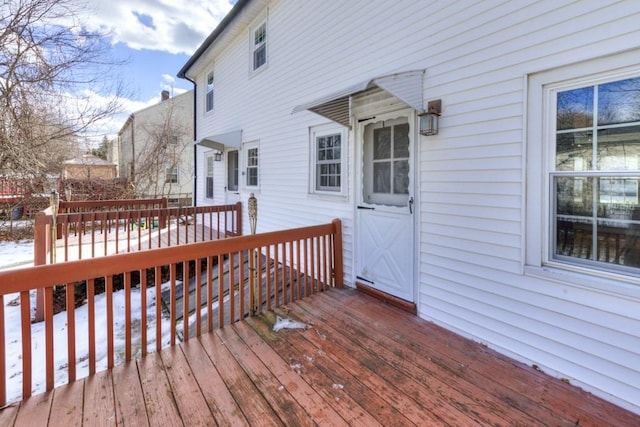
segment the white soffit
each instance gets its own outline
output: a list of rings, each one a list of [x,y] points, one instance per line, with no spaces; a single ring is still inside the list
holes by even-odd
[[[224,151],[225,147],[229,147],[240,148],[242,140],[242,133],[241,129],[236,131],[229,132],[222,134],[214,135],[205,137],[195,141],[195,144],[220,151]]]
[[[293,109],[292,113],[309,110],[347,127],[350,127],[350,97],[356,94],[376,87],[380,88],[399,99],[417,111],[424,111],[423,94],[423,82],[424,70],[414,70],[373,78],[323,97],[311,102],[297,106]]]

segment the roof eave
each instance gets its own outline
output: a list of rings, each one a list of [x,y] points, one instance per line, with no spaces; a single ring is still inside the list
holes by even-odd
[[[218,38],[233,21],[237,16],[252,0],[238,0],[231,10],[229,12],[212,32],[198,48],[177,74],[178,77],[189,80],[187,76],[187,72],[196,62]]]

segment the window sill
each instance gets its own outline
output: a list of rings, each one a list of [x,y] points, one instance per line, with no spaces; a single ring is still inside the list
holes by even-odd
[[[327,201],[338,202],[347,202],[348,198],[346,194],[341,193],[321,192],[313,192],[308,194],[309,198]]]
[[[640,279],[591,269],[584,269],[568,266],[562,266],[549,265],[541,267],[535,266],[524,266],[524,275],[541,279],[554,281],[561,284],[584,288],[618,296],[629,297],[636,299],[640,299]]]

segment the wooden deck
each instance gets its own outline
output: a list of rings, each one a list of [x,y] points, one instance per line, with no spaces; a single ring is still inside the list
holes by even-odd
[[[579,389],[506,357],[357,291],[336,289],[290,304],[287,311],[278,313],[311,325],[310,329],[273,331],[274,314],[248,319],[207,335],[37,396],[0,411],[0,426],[141,425],[186,426],[205,425],[339,425],[388,426],[406,425],[635,426],[640,425],[640,417],[599,399]]]

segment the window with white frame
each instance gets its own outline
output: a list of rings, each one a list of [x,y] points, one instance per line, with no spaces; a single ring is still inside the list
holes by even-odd
[[[245,145],[245,180],[245,186],[252,188],[258,187],[259,179],[259,149],[257,143],[249,143]]]
[[[215,158],[213,154],[212,154],[205,157],[206,165],[205,190],[205,198],[209,199],[213,199],[214,195],[214,190],[213,186],[214,182],[214,162]]]
[[[253,71],[256,71],[266,65],[267,61],[267,24],[265,20],[256,27],[253,32],[252,37],[252,57]]]
[[[335,195],[344,195],[345,186],[346,156],[346,139],[344,127],[333,125],[327,125],[317,126],[310,129],[310,151],[311,155],[310,180],[310,193],[323,193]]]
[[[571,86],[566,84],[549,87],[549,125],[551,142],[549,173],[549,203],[551,216],[549,224],[550,261],[611,271],[640,275],[640,205],[638,196],[640,177],[640,71],[637,76],[604,78],[589,84],[581,83]]]
[[[206,94],[205,111],[208,112],[214,109],[214,75],[213,70],[207,74],[206,87]]]
[[[168,166],[165,171],[165,183],[178,183],[178,170],[177,166],[173,165],[172,166]]]

